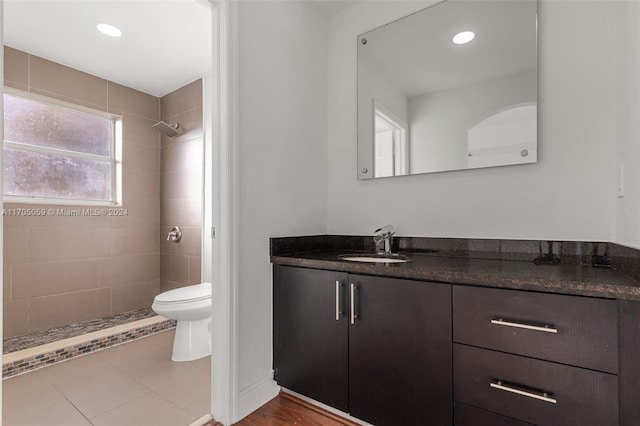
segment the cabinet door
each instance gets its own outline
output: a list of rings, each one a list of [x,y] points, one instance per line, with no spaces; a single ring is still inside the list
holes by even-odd
[[[346,283],[347,275],[343,273],[275,265],[274,270],[273,296],[274,310],[274,360],[275,380],[284,387],[344,411],[348,411],[348,324],[345,312],[347,303]]]
[[[452,425],[452,354],[451,323],[451,285],[386,278],[350,275],[349,284],[354,286],[352,303],[357,316],[349,328],[349,411],[351,415],[379,426],[415,425],[448,426]]]

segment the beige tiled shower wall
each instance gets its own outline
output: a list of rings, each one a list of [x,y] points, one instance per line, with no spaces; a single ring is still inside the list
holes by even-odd
[[[172,124],[177,122],[185,133],[171,138],[163,135],[161,141],[160,242],[161,271],[160,275],[162,291],[197,283],[201,281],[201,254],[203,170],[204,149],[202,117],[202,81],[198,80],[175,91],[161,98],[161,116],[164,121]],[[166,241],[168,232],[176,225],[182,229],[182,240],[178,243]]]
[[[160,102],[158,98],[11,48],[5,48],[5,86],[35,93],[123,116],[123,206],[129,214],[122,217],[70,217],[51,215],[39,217],[4,216],[4,336],[8,337],[149,306],[160,289],[160,133],[150,127],[159,120]],[[39,207],[32,204],[5,204],[4,208]],[[77,209],[77,206],[45,206],[49,208]],[[200,254],[193,251],[194,260]]]

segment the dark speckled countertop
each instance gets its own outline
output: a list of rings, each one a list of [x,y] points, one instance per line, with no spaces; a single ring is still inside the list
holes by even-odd
[[[617,299],[640,300],[640,256],[638,251],[610,243],[517,241],[506,240],[437,239],[404,237],[395,239],[393,251],[408,254],[411,258],[411,262],[394,264],[353,262],[339,259],[337,255],[351,253],[375,252],[375,248],[369,243],[370,237],[332,236],[319,236],[271,238],[271,262],[275,264],[340,271],[356,274],[372,275],[469,285],[537,291]],[[533,260],[549,254],[550,248],[558,264],[535,264]]]

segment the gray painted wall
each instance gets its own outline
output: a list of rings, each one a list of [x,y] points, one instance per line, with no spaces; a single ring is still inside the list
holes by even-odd
[[[539,107],[539,162],[535,164],[363,181],[356,181],[356,45],[353,41],[357,35],[424,6],[430,2],[365,2],[332,18],[329,24],[329,114],[328,133],[329,155],[329,211],[327,232],[331,233],[366,234],[387,223],[394,223],[399,235],[460,237],[613,240],[616,219],[615,168],[617,120],[616,109],[616,31],[626,31],[616,25],[616,2],[583,1],[577,2],[541,1],[539,11]]]
[[[239,94],[238,126],[239,170],[238,200],[239,204],[239,275],[238,279],[239,333],[239,390],[241,394],[250,387],[271,378],[271,266],[269,260],[269,237],[321,233],[326,231],[327,206],[326,85],[326,21],[312,5],[301,2],[239,2],[238,64]]]

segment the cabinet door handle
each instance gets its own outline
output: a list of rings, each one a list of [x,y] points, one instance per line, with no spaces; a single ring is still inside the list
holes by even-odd
[[[519,328],[542,332],[553,333],[558,333],[558,329],[552,326],[548,325],[537,325],[529,324],[518,322],[508,321],[501,319],[491,319],[491,324],[503,326]]]
[[[355,319],[357,318],[357,315],[355,311],[356,306],[355,301],[355,295],[356,285],[352,283],[350,285],[350,300],[351,316],[350,320],[352,325],[356,324],[355,323]]]
[[[340,320],[340,290],[341,284],[340,286],[340,281],[336,280],[335,285],[335,320],[338,321]]]
[[[536,392],[522,389],[513,385],[507,384],[501,381],[493,381],[490,383],[490,387],[496,389],[509,392],[531,398],[555,404],[558,403],[556,399],[551,397],[547,392]]]

